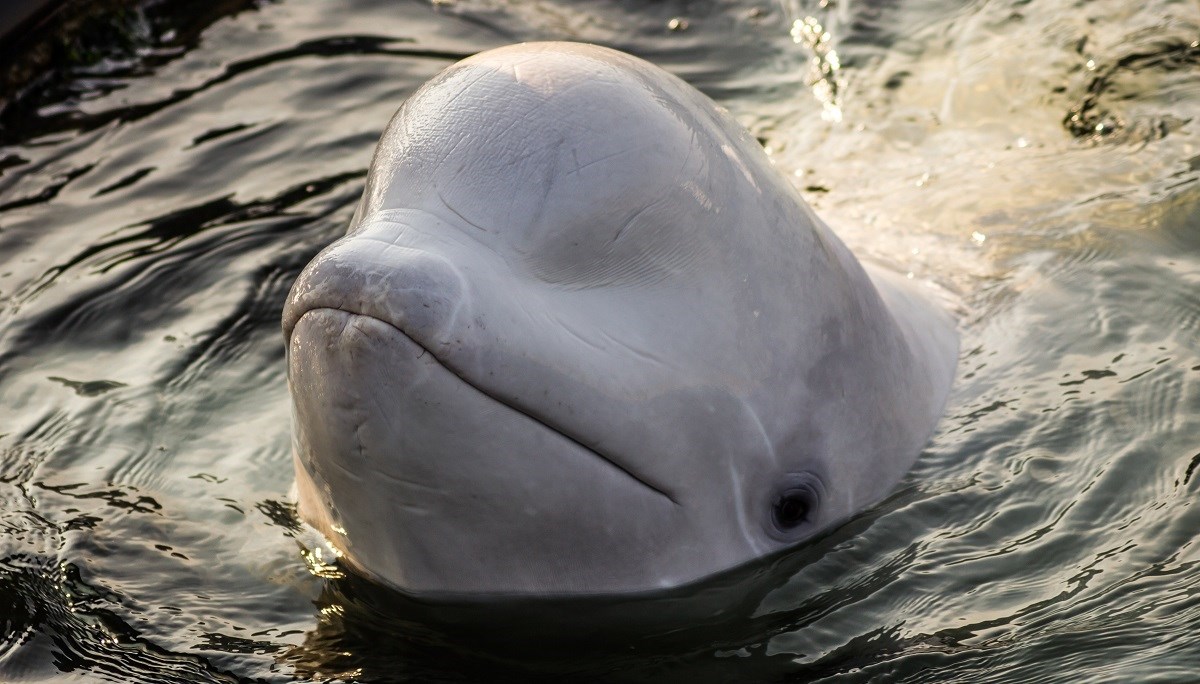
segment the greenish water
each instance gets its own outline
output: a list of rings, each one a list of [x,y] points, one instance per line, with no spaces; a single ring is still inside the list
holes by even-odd
[[[0,682],[455,681],[550,679],[621,681],[1188,682],[1200,674],[1200,211],[1200,7],[1192,0],[826,2],[323,2],[154,6],[115,20],[121,36],[43,74],[0,111]],[[487,619],[394,600],[303,556],[287,495],[292,479],[280,309],[294,275],[349,222],[377,136],[402,99],[441,68],[481,49],[533,38],[586,40],[621,48],[665,66],[721,102],[756,134],[821,215],[859,255],[911,275],[958,312],[964,341],[959,377],[938,435],[894,496],[818,543],[770,566],[632,612],[680,611],[682,626],[589,634],[568,641],[535,634],[538,617],[510,607]],[[587,603],[574,609],[599,615],[621,608]]]

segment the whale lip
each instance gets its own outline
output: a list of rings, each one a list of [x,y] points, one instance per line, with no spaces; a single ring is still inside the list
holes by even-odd
[[[428,355],[435,362],[469,387],[499,404],[527,418],[607,463],[644,487],[665,498],[674,506],[682,506],[681,501],[666,488],[654,483],[595,448],[566,433],[562,430],[548,423],[545,419],[486,390],[441,358],[426,345],[416,339],[393,321],[374,314],[343,307],[317,305],[307,307],[298,313],[294,310],[290,298],[284,319],[292,321],[290,327],[285,322],[286,336],[290,348],[291,336],[299,322],[306,316],[315,312],[326,311],[339,312],[350,316],[371,320],[386,326],[391,329]]]

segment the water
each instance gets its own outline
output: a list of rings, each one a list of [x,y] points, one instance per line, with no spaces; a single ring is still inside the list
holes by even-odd
[[[1200,11],[1194,0],[827,2],[409,2],[184,3],[116,16],[67,68],[46,72],[0,113],[0,681],[521,681],[539,677],[619,681],[1181,682],[1200,678],[1200,329]],[[302,551],[290,505],[289,421],[279,311],[293,277],[350,219],[376,138],[404,96],[454,59],[511,41],[551,38],[587,40],[629,50],[677,73],[732,109],[858,255],[910,274],[960,315],[964,352],[949,410],[931,447],[891,498],[811,547],[745,577],[721,580],[683,607],[685,627],[585,635],[573,643],[510,634],[538,623],[499,611],[473,630],[430,624],[427,606],[400,604],[373,591]],[[442,622],[475,617],[433,610]]]

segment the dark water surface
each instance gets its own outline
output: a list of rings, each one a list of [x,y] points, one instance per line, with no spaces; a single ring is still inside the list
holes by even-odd
[[[1193,0],[819,2],[329,2],[285,0],[158,6],[114,20],[120,39],[36,80],[0,113],[0,681],[519,681],[542,676],[578,681],[1184,682],[1200,680],[1200,43],[1200,6]],[[502,639],[523,622],[498,620],[494,632],[455,637],[420,620],[421,606],[391,605],[366,588],[302,549],[287,494],[292,479],[280,309],[295,274],[349,221],[377,137],[393,111],[420,83],[458,58],[508,42],[551,38],[587,40],[629,50],[679,74],[732,109],[856,253],[910,274],[959,313],[964,347],[958,380],[938,436],[893,497],[826,538],[742,584],[709,587],[712,611],[670,634],[596,635],[571,644]]]

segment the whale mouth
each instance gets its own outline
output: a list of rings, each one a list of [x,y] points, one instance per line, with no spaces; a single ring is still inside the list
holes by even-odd
[[[549,423],[535,412],[514,404],[481,387],[441,358],[426,345],[415,339],[399,326],[383,317],[337,307],[317,306],[308,309],[294,318],[294,322],[287,328],[287,343],[290,350],[293,333],[301,327],[301,322],[311,314],[318,315],[322,312],[346,316],[346,327],[354,326],[364,333],[363,326],[355,326],[355,321],[369,321],[383,326],[419,350],[421,356],[426,356],[466,386],[498,405],[523,416],[539,426],[571,443],[582,451],[593,456],[648,490],[677,506],[681,505],[676,496],[665,487],[654,482],[613,458],[576,437]]]

